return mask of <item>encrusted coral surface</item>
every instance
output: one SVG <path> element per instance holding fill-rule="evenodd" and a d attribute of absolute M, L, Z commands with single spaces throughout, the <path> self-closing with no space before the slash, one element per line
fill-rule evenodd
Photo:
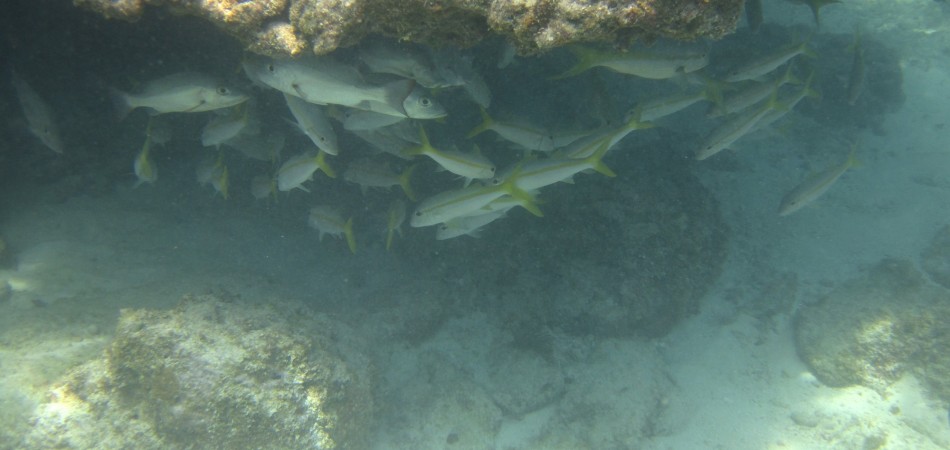
<path fill-rule="evenodd" d="M 649 40 L 658 37 L 688 40 L 704 37 L 716 38 L 734 30 L 742 7 L 743 0 L 642 0 L 638 1 L 588 0 L 557 1 L 553 0 L 249 0 L 73 0 L 76 5 L 92 10 L 106 17 L 132 21 L 139 18 L 147 6 L 163 8 L 172 12 L 201 17 L 239 39 L 252 51 L 272 56 L 297 56 L 308 50 L 324 55 L 339 47 L 355 44 L 368 34 L 377 33 L 403 40 L 428 44 L 470 46 L 491 35 L 503 35 L 525 55 L 576 42 L 606 41 L 623 45 L 637 39 Z"/>
<path fill-rule="evenodd" d="M 358 448 L 364 444 L 372 409 L 370 366 L 357 350 L 339 340 L 347 331 L 319 316 L 309 315 L 304 308 L 288 309 L 205 296 L 187 297 L 172 311 L 122 310 L 115 339 L 101 358 L 82 365 L 52 391 L 51 402 L 40 409 L 26 444 L 31 448 Z"/>
<path fill-rule="evenodd" d="M 945 319 L 950 312 L 950 291 L 929 283 L 910 261 L 886 259 L 868 271 L 867 276 L 849 282 L 837 289 L 821 302 L 802 309 L 796 321 L 796 340 L 800 356 L 813 370 L 818 378 L 830 386 L 838 387 L 859 384 L 882 391 L 906 373 L 913 373 L 929 385 L 935 395 L 945 401 L 950 399 L 950 387 L 946 381 L 950 363 L 947 350 L 950 345 L 950 330 Z"/>

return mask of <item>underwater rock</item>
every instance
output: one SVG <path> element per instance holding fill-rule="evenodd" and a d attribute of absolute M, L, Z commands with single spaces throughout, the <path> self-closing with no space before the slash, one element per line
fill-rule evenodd
<path fill-rule="evenodd" d="M 115 338 L 101 358 L 80 366 L 52 391 L 50 403 L 39 407 L 34 428 L 24 443 L 30 448 L 359 448 L 364 445 L 373 407 L 370 365 L 351 342 L 347 330 L 322 316 L 308 314 L 303 306 L 281 303 L 280 308 L 211 296 L 187 296 L 171 311 L 122 310 Z"/>
<path fill-rule="evenodd" d="M 933 281 L 949 289 L 950 289 L 950 225 L 946 225 L 940 230 L 936 234 L 931 242 L 930 246 L 923 251 L 921 257 L 921 265 Z"/>
<path fill-rule="evenodd" d="M 609 164 L 621 177 L 579 179 L 576 185 L 562 183 L 549 187 L 542 198 L 558 199 L 542 205 L 543 219 L 525 214 L 513 214 L 485 231 L 477 248 L 462 240 L 444 241 L 435 264 L 446 280 L 458 276 L 459 261 L 494 261 L 489 265 L 465 266 L 467 275 L 473 277 L 473 288 L 498 316 L 506 318 L 520 348 L 536 351 L 546 359 L 551 353 L 550 337 L 563 333 L 574 336 L 663 336 L 679 321 L 697 312 L 703 295 L 721 273 L 729 243 L 729 232 L 720 214 L 718 202 L 694 175 L 683 169 L 675 138 L 668 137 L 640 141 L 633 147 L 618 146 Z M 498 236 L 519 236 L 513 239 Z"/>
<path fill-rule="evenodd" d="M 946 350 L 950 344 L 950 296 L 950 291 L 933 285 L 908 260 L 886 259 L 866 272 L 864 277 L 847 282 L 818 303 L 801 308 L 795 322 L 795 332 L 798 354 L 811 368 L 818 379 L 832 387 L 863 385 L 881 392 L 906 373 L 913 373 L 933 390 L 934 394 L 945 401 L 950 400 L 950 354 Z"/>
<path fill-rule="evenodd" d="M 648 0 L 633 2 L 571 0 L 567 1 L 537 0 L 219 0 L 197 2 L 176 0 L 74 0 L 75 5 L 91 10 L 105 17 L 133 21 L 142 16 L 146 5 L 162 7 L 173 13 L 200 17 L 242 41 L 252 51 L 271 56 L 298 56 L 306 48 L 317 54 L 326 54 L 338 48 L 353 45 L 369 34 L 376 33 L 402 40 L 437 46 L 451 45 L 470 46 L 491 35 L 502 35 L 514 44 L 522 54 L 534 53 L 576 42 L 608 41 L 624 45 L 638 39 L 650 40 L 661 37 L 690 41 L 701 37 L 718 38 L 734 30 L 745 0 Z"/>

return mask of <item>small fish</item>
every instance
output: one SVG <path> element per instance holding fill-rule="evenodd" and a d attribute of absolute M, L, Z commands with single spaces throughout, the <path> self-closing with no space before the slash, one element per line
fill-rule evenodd
<path fill-rule="evenodd" d="M 855 32 L 854 42 L 851 47 L 853 54 L 852 66 L 850 71 L 847 89 L 848 99 L 848 104 L 854 106 L 859 98 L 865 86 L 865 77 L 866 67 L 864 57 L 864 50 L 861 44 L 861 38 L 859 32 Z"/>
<path fill-rule="evenodd" d="M 417 128 L 409 121 L 403 121 L 392 125 L 380 128 L 369 130 L 353 130 L 352 133 L 371 145 L 373 150 L 376 152 L 388 153 L 401 159 L 408 160 L 413 159 L 412 155 L 407 154 L 408 150 L 417 146 L 420 144 Z"/>
<path fill-rule="evenodd" d="M 441 224 L 436 229 L 436 240 L 445 240 L 465 235 L 473 237 L 477 237 L 483 227 L 501 218 L 506 217 L 507 209 L 503 210 L 497 210 L 482 214 L 470 216 L 457 217 Z"/>
<path fill-rule="evenodd" d="M 818 57 L 816 53 L 807 47 L 807 42 L 803 42 L 797 45 L 783 49 L 777 52 L 753 59 L 729 71 L 723 80 L 730 83 L 749 80 L 757 79 L 767 74 L 772 72 L 787 62 L 799 55 L 804 55 L 811 58 Z"/>
<path fill-rule="evenodd" d="M 11 71 L 11 80 L 20 104 L 30 132 L 39 139 L 47 147 L 56 153 L 62 154 L 64 149 L 52 111 L 47 104 L 15 71 Z"/>
<path fill-rule="evenodd" d="M 696 160 L 703 160 L 727 148 L 736 141 L 750 132 L 760 120 L 771 111 L 777 109 L 788 109 L 777 102 L 777 90 L 773 90 L 770 99 L 759 106 L 745 110 L 741 113 L 735 115 L 715 128 L 703 142 L 696 154 Z"/>
<path fill-rule="evenodd" d="M 709 62 L 707 50 L 688 52 L 665 52 L 650 50 L 644 50 L 625 52 L 601 51 L 577 46 L 569 48 L 580 59 L 574 66 L 563 73 L 552 78 L 554 80 L 572 77 L 595 67 L 605 67 L 617 72 L 649 79 L 668 79 L 679 75 L 696 71 L 705 67 Z"/>
<path fill-rule="evenodd" d="M 251 79 L 290 95 L 296 96 L 310 103 L 325 105 L 329 104 L 353 107 L 403 117 L 408 117 L 402 105 L 415 86 L 415 82 L 411 80 L 401 80 L 382 85 L 376 85 L 366 82 L 355 68 L 329 57 L 321 57 L 287 60 L 275 60 L 263 57 L 252 56 L 245 59 L 242 64 L 246 72 Z"/>
<path fill-rule="evenodd" d="M 517 55 L 517 48 L 507 40 L 503 42 L 499 51 L 499 57 L 496 66 L 499 69 L 503 69 L 509 66 L 514 60 Z"/>
<path fill-rule="evenodd" d="M 759 82 L 750 80 L 748 85 L 719 102 L 712 107 L 707 114 L 707 117 L 712 118 L 733 114 L 759 103 L 769 97 L 773 91 L 786 84 L 801 84 L 801 81 L 793 74 L 790 64 L 781 76 L 768 80 Z"/>
<path fill-rule="evenodd" d="M 495 132 L 503 138 L 520 146 L 533 151 L 550 152 L 555 148 L 552 136 L 548 133 L 533 127 L 495 121 L 490 117 L 485 109 L 480 109 L 483 122 L 468 133 L 466 138 L 471 138 L 485 131 L 490 130 Z"/>
<path fill-rule="evenodd" d="M 359 55 L 364 64 L 374 73 L 388 73 L 411 79 L 428 88 L 439 88 L 453 86 L 454 84 L 444 79 L 436 70 L 430 57 L 419 47 L 404 45 L 396 45 L 390 41 L 384 41 L 380 40 L 369 44 L 360 49 Z"/>
<path fill-rule="evenodd" d="M 628 113 L 623 124 L 597 132 L 591 134 L 572 143 L 556 153 L 561 157 L 573 159 L 581 159 L 588 158 L 599 150 L 602 146 L 606 146 L 605 152 L 610 150 L 620 141 L 633 131 L 652 128 L 654 126 L 651 122 L 643 122 L 639 116 L 640 111 L 636 109 Z"/>
<path fill-rule="evenodd" d="M 753 128 L 753 131 L 765 128 L 777 121 L 793 110 L 800 101 L 807 97 L 815 99 L 821 99 L 820 93 L 814 90 L 811 86 L 814 76 L 813 71 L 806 80 L 804 86 L 796 92 L 779 100 L 779 104 L 785 106 L 778 109 L 773 109 L 760 119 Z"/>
<path fill-rule="evenodd" d="M 322 242 L 323 235 L 328 234 L 337 237 L 344 236 L 351 253 L 355 253 L 357 248 L 355 237 L 353 231 L 353 218 L 344 221 L 341 214 L 336 209 L 329 206 L 321 205 L 311 208 L 308 217 L 308 225 L 313 228 L 317 229 L 319 233 L 319 240 Z"/>
<path fill-rule="evenodd" d="M 266 135 L 254 134 L 240 134 L 236 137 L 226 142 L 226 145 L 239 151 L 247 157 L 261 161 L 273 163 L 278 160 L 285 144 L 286 136 L 281 132 L 277 131 Z"/>
<path fill-rule="evenodd" d="M 477 152 L 471 153 L 465 153 L 450 150 L 444 151 L 434 148 L 430 143 L 424 128 L 420 126 L 420 146 L 406 151 L 407 155 L 424 155 L 432 159 L 448 171 L 468 179 L 486 179 L 495 176 L 496 167 L 492 162 Z"/>
<path fill-rule="evenodd" d="M 822 195 L 849 169 L 860 164 L 855 157 L 855 146 L 853 146 L 846 161 L 842 163 L 829 168 L 808 178 L 785 195 L 779 207 L 779 216 L 786 216 L 800 209 L 813 201 Z"/>
<path fill-rule="evenodd" d="M 710 91 L 706 89 L 691 93 L 677 94 L 645 101 L 639 103 L 636 107 L 636 113 L 643 122 L 650 122 L 665 117 L 685 109 L 701 101 L 711 101 Z"/>
<path fill-rule="evenodd" d="M 276 201 L 277 197 L 277 187 L 275 177 L 268 175 L 258 175 L 252 178 L 250 191 L 252 195 L 255 199 L 261 200 L 273 197 Z"/>
<path fill-rule="evenodd" d="M 248 111 L 247 102 L 237 106 L 231 114 L 217 116 L 207 123 L 202 132 L 201 137 L 202 145 L 206 147 L 212 146 L 217 147 L 226 142 L 238 136 L 246 127 L 248 123 Z"/>
<path fill-rule="evenodd" d="M 391 249 L 391 245 L 393 240 L 394 232 L 398 232 L 401 238 L 402 234 L 402 225 L 405 221 L 406 215 L 406 203 L 401 199 L 397 199 L 391 203 L 387 213 L 387 237 L 385 247 L 387 251 Z"/>
<path fill-rule="evenodd" d="M 753 33 L 757 33 L 764 21 L 764 16 L 763 11 L 762 0 L 746 0 L 745 5 L 745 10 L 747 22 L 751 32 Z"/>
<path fill-rule="evenodd" d="M 376 187 L 389 188 L 392 186 L 400 186 L 409 199 L 415 201 L 415 197 L 410 184 L 410 179 L 417 165 L 413 165 L 406 169 L 400 174 L 393 172 L 389 166 L 385 162 L 374 159 L 365 158 L 361 158 L 350 163 L 349 167 L 344 171 L 343 176 L 344 180 L 357 184 L 364 188 L 371 187 Z"/>
<path fill-rule="evenodd" d="M 145 141 L 142 148 L 135 159 L 133 166 L 137 180 L 133 187 L 134 188 L 144 183 L 154 183 L 158 177 L 158 170 L 150 156 L 150 138 L 148 130 Z"/>
<path fill-rule="evenodd" d="M 410 218 L 410 226 L 415 227 L 421 227 L 439 224 L 454 218 L 472 214 L 495 200 L 507 195 L 521 199 L 525 208 L 530 212 L 538 216 L 542 216 L 542 212 L 535 207 L 531 194 L 517 187 L 515 181 L 520 170 L 516 168 L 507 180 L 487 186 L 479 185 L 471 185 L 460 189 L 442 192 L 426 199 L 419 203 Z"/>
<path fill-rule="evenodd" d="M 432 51 L 432 59 L 438 74 L 450 86 L 461 86 L 468 96 L 472 100 L 481 107 L 487 109 L 491 103 L 491 92 L 482 75 L 473 66 L 473 57 L 469 55 L 462 56 L 460 49 L 449 47 Z"/>
<path fill-rule="evenodd" d="M 304 101 L 298 97 L 284 93 L 284 97 L 289 108 L 296 121 L 296 124 L 303 133 L 319 148 L 325 152 L 334 155 L 339 155 L 339 148 L 336 134 L 323 106 L 310 103 Z"/>
<path fill-rule="evenodd" d="M 615 173 L 600 161 L 609 149 L 609 140 L 605 139 L 601 141 L 599 149 L 591 155 L 582 159 L 550 157 L 545 159 L 530 161 L 523 164 L 514 176 L 514 184 L 518 188 L 525 191 L 533 191 L 549 185 L 571 179 L 575 175 L 586 170 L 592 169 L 608 177 L 616 177 Z"/>
<path fill-rule="evenodd" d="M 297 188 L 309 192 L 302 184 L 313 179 L 314 173 L 318 170 L 322 170 L 328 177 L 335 178 L 335 173 L 325 160 L 325 152 L 320 151 L 315 154 L 309 152 L 305 152 L 295 156 L 286 161 L 278 170 L 277 175 L 277 185 L 279 191 L 288 191 Z"/>
<path fill-rule="evenodd" d="M 203 74 L 191 72 L 175 74 L 148 82 L 142 92 L 134 95 L 117 90 L 111 90 L 118 117 L 123 118 L 134 109 L 142 107 L 151 109 L 153 114 L 157 114 L 177 112 L 201 112 L 231 107 L 246 101 L 249 97 L 240 91 L 220 83 L 213 78 Z"/>

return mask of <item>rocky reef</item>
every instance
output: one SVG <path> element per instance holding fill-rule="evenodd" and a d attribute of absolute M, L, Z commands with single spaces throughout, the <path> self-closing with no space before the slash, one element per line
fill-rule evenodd
<path fill-rule="evenodd" d="M 27 448 L 137 448 L 141 449 L 210 448 L 362 448 L 373 410 L 371 391 L 372 369 L 347 330 L 322 316 L 309 314 L 304 307 L 273 306 L 207 295 L 186 297 L 172 311 L 122 310 L 114 340 L 101 357 L 78 367 L 51 391 L 50 402 L 39 409 L 33 430 L 24 443 Z"/>
<path fill-rule="evenodd" d="M 909 260 L 885 259 L 869 270 L 865 276 L 846 283 L 818 303 L 803 308 L 797 317 L 795 330 L 799 354 L 822 382 L 834 387 L 863 385 L 882 392 L 903 375 L 912 373 L 929 386 L 935 396 L 945 402 L 950 399 L 950 354 L 946 350 L 950 345 L 950 326 L 946 319 L 950 314 L 950 291 L 932 283 Z"/>
<path fill-rule="evenodd" d="M 641 0 L 637 1 L 585 0 L 558 1 L 552 0 L 253 0 L 249 1 L 229 0 L 194 1 L 190 0 L 74 0 L 75 4 L 111 18 L 133 21 L 142 16 L 147 6 L 162 8 L 172 13 L 201 17 L 240 40 L 252 51 L 271 56 L 298 56 L 309 50 L 317 54 L 326 54 L 338 48 L 353 45 L 369 34 L 378 33 L 401 40 L 436 46 L 448 45 L 471 46 L 492 35 L 503 35 L 523 54 L 535 53 L 574 42 L 606 41 L 623 45 L 635 40 L 650 40 L 661 37 L 690 41 L 702 37 L 718 38 L 734 29 L 742 8 L 743 0 Z"/>

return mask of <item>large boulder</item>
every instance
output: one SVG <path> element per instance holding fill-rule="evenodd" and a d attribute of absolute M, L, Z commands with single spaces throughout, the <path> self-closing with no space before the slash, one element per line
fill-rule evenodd
<path fill-rule="evenodd" d="M 171 311 L 122 310 L 115 338 L 101 358 L 82 365 L 51 391 L 51 401 L 39 409 L 33 430 L 24 443 L 30 448 L 136 448 L 140 449 L 213 448 L 360 448 L 366 445 L 365 438 L 373 410 L 371 391 L 372 369 L 345 328 L 298 305 L 276 307 L 208 296 L 187 296 Z"/>
<path fill-rule="evenodd" d="M 914 373 L 930 386 L 938 397 L 946 401 L 950 400 L 950 324 L 950 291 L 930 283 L 909 260 L 887 259 L 867 271 L 866 275 L 844 284 L 818 303 L 804 307 L 799 311 L 795 325 L 796 340 L 799 354 L 823 383 L 835 387 L 863 385 L 881 392 L 906 373 Z"/>

